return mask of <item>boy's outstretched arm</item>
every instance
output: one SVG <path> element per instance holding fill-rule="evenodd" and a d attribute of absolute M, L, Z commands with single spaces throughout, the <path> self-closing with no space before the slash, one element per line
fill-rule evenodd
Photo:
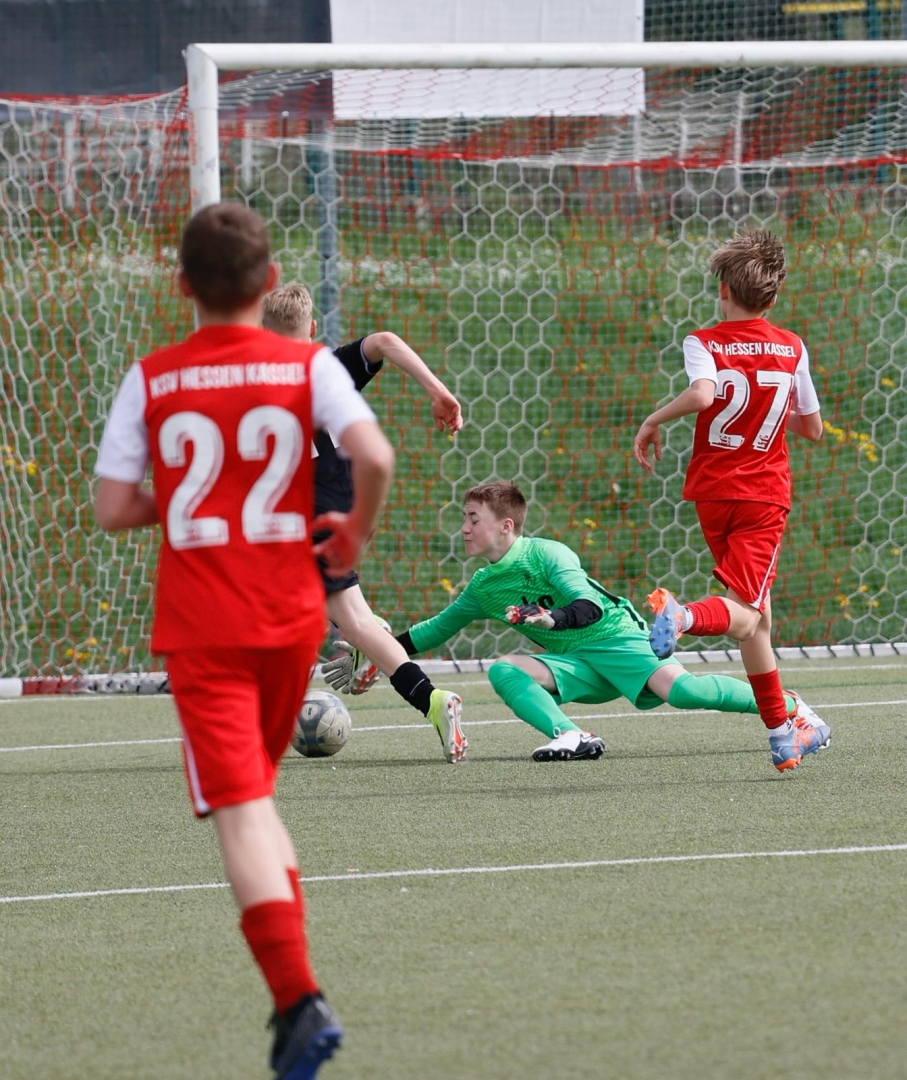
<path fill-rule="evenodd" d="M 711 379 L 697 379 L 686 389 L 670 402 L 649 415 L 640 427 L 633 444 L 633 455 L 645 471 L 651 473 L 654 465 L 649 458 L 649 448 L 653 447 L 655 460 L 661 460 L 661 450 L 660 425 L 671 420 L 687 415 L 698 413 L 711 406 L 715 396 L 716 385 Z"/>
<path fill-rule="evenodd" d="M 437 648 L 442 645 L 472 621 L 488 617 L 481 604 L 467 584 L 463 592 L 444 609 L 434 616 L 414 624 L 401 634 L 396 635 L 397 640 L 410 656 Z"/>
<path fill-rule="evenodd" d="M 569 629 L 582 629 L 599 621 L 602 616 L 602 609 L 590 600 L 585 598 L 578 598 L 560 608 L 548 609 L 536 603 L 508 606 L 505 613 L 508 622 L 515 626 L 526 625 L 540 629 L 562 630 Z"/>
<path fill-rule="evenodd" d="M 417 380 L 426 391 L 431 401 L 432 413 L 438 430 L 454 433 L 462 428 L 463 422 L 460 404 L 443 383 L 430 370 L 418 354 L 397 335 L 390 332 L 378 332 L 365 337 L 362 347 L 366 359 L 375 362 L 383 358 Z"/>

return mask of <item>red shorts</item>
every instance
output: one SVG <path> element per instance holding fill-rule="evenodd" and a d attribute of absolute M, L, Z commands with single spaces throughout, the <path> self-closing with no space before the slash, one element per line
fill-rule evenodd
<path fill-rule="evenodd" d="M 736 500 L 696 502 L 696 508 L 703 534 L 716 563 L 713 576 L 761 613 L 764 609 L 777 571 L 777 561 L 789 511 L 778 505 Z"/>
<path fill-rule="evenodd" d="M 183 736 L 183 755 L 189 789 L 195 814 L 201 818 L 218 809 L 273 795 L 279 763 L 291 740 L 294 725 L 321 641 L 304 641 L 281 649 L 238 649 L 204 648 L 177 651 L 166 656 L 167 670 Z"/>

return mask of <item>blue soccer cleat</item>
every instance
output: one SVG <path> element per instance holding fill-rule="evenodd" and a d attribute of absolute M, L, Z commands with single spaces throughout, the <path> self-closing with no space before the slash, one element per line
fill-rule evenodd
<path fill-rule="evenodd" d="M 649 640 L 654 653 L 660 659 L 664 659 L 672 655 L 675 650 L 678 640 L 682 633 L 683 611 L 681 606 L 667 589 L 658 588 L 647 597 L 647 603 L 656 616 L 650 629 Z"/>
<path fill-rule="evenodd" d="M 773 764 L 781 772 L 797 768 L 805 754 L 817 752 L 824 744 L 821 730 L 807 723 L 797 724 L 794 719 L 789 719 L 778 728 L 770 729 L 769 742 Z"/>
<path fill-rule="evenodd" d="M 284 1015 L 275 1014 L 271 1022 L 275 1030 L 274 1042 L 270 1064 L 275 1073 L 275 1080 L 314 1080 L 321 1065 L 330 1058 L 341 1045 L 344 1033 L 337 1016 L 319 994 L 302 1000 Z"/>

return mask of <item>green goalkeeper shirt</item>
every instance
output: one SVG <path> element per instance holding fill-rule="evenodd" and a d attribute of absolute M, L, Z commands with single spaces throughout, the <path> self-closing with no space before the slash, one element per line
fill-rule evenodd
<path fill-rule="evenodd" d="M 549 610 L 563 607 L 580 598 L 591 601 L 602 610 L 602 619 L 582 629 L 549 630 L 519 624 L 513 628 L 550 653 L 561 654 L 583 645 L 613 637 L 639 633 L 646 625 L 629 600 L 611 593 L 583 571 L 578 555 L 562 543 L 548 539 L 518 537 L 504 557 L 477 570 L 459 596 L 442 613 L 411 626 L 409 633 L 413 645 L 419 653 L 438 647 L 473 620 L 492 619 L 507 623 L 506 610 L 508 606 L 535 603 Z"/>

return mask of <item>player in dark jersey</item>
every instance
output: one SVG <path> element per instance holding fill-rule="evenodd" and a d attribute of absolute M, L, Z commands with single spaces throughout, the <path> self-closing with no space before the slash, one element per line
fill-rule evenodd
<path fill-rule="evenodd" d="M 634 441 L 635 458 L 648 473 L 653 467 L 647 453 L 652 446 L 656 459 L 661 458 L 660 425 L 682 416 L 696 415 L 692 452 L 682 496 L 695 504 L 702 531 L 715 561 L 714 575 L 728 591 L 682 606 L 665 587 L 656 589 L 647 600 L 655 615 L 650 636 L 653 649 L 660 658 L 672 654 L 680 634 L 731 636 L 739 642 L 742 660 L 766 726 L 774 763 L 780 771 L 796 768 L 803 754 L 814 751 L 818 731 L 824 732 L 822 746 L 828 746 L 830 731 L 800 699 L 793 715 L 786 704 L 771 640 L 771 591 L 791 501 L 791 476 L 786 439 L 786 429 L 814 442 L 824 434 L 819 401 L 810 376 L 808 350 L 797 334 L 772 325 L 764 316 L 774 305 L 786 273 L 784 248 L 780 240 L 763 230 L 754 230 L 724 243 L 710 258 L 710 268 L 719 279 L 718 296 L 723 322 L 687 336 L 682 346 L 689 387 L 644 420 Z M 810 725 L 795 723 L 809 712 Z"/>
<path fill-rule="evenodd" d="M 376 680 L 378 671 L 383 672 L 399 695 L 429 719 L 438 732 L 447 762 L 463 762 L 468 745 L 460 724 L 462 704 L 460 695 L 435 688 L 422 668 L 412 661 L 390 632 L 387 624 L 372 612 L 360 588 L 358 574 L 354 571 L 341 578 L 324 576 L 328 615 L 343 636 L 336 644 L 339 653 L 324 665 L 324 675 L 331 686 L 345 693 L 364 693 Z M 414 351 L 394 333 L 375 333 L 335 349 L 335 354 L 351 376 L 357 391 L 362 391 L 388 361 L 420 382 L 431 400 L 432 412 L 438 430 L 456 433 L 463 425 L 459 403 Z M 316 515 L 345 514 L 354 499 L 350 463 L 339 453 L 330 432 L 319 432 L 314 442 Z M 316 332 L 311 295 L 300 284 L 289 284 L 273 290 L 265 299 L 262 321 L 265 328 L 302 342 L 312 342 Z"/>

